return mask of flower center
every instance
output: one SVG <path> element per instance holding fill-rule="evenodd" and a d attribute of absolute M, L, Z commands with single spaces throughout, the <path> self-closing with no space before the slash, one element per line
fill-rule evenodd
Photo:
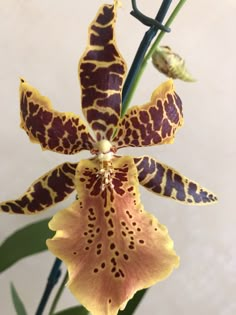
<path fill-rule="evenodd" d="M 100 162 L 106 161 L 107 162 L 111 160 L 113 155 L 113 152 L 111 151 L 112 145 L 108 140 L 102 140 L 97 143 L 97 148 L 98 152 L 97 156 Z"/>
<path fill-rule="evenodd" d="M 99 161 L 102 162 L 110 162 L 113 156 L 116 151 L 116 149 L 112 144 L 111 142 L 105 139 L 104 139 L 100 141 L 98 141 L 95 145 L 95 146 L 91 151 L 92 154 L 96 154 Z"/>
<path fill-rule="evenodd" d="M 112 189 L 114 186 L 112 183 L 112 175 L 113 171 L 112 166 L 112 160 L 113 156 L 116 151 L 116 148 L 112 145 L 110 141 L 104 139 L 98 142 L 97 142 L 95 146 L 91 151 L 92 154 L 96 154 L 99 162 L 100 166 L 97 176 L 102 178 L 102 190 L 106 189 L 105 188 L 105 187 L 110 186 Z"/>

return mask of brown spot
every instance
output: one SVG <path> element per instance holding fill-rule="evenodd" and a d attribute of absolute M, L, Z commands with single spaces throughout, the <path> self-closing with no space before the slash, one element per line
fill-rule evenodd
<path fill-rule="evenodd" d="M 32 93 L 31 91 L 27 91 L 26 94 L 27 97 L 29 97 L 33 94 Z"/>
<path fill-rule="evenodd" d="M 95 221 L 96 219 L 97 218 L 89 215 L 88 216 L 89 221 Z"/>
<path fill-rule="evenodd" d="M 112 219 L 110 218 L 108 221 L 109 224 L 112 229 L 114 227 Z"/>
<path fill-rule="evenodd" d="M 150 120 L 150 118 L 147 111 L 145 110 L 141 110 L 139 113 L 139 117 L 141 122 L 145 124 L 149 122 Z"/>
<path fill-rule="evenodd" d="M 116 260 L 114 257 L 112 257 L 111 262 L 115 267 L 117 265 Z"/>
<path fill-rule="evenodd" d="M 113 243 L 111 243 L 110 248 L 111 250 L 115 249 L 115 244 Z"/>
<path fill-rule="evenodd" d="M 124 279 L 125 276 L 122 270 L 120 268 L 119 270 L 120 274 Z"/>
<path fill-rule="evenodd" d="M 165 188 L 164 192 L 165 196 L 170 196 L 172 195 L 172 191 L 175 190 L 176 192 L 176 199 L 183 201 L 185 200 L 186 196 L 184 189 L 184 184 L 181 176 L 177 174 L 173 174 L 173 171 L 169 169 L 166 172 L 166 179 Z"/>
<path fill-rule="evenodd" d="M 172 128 L 172 127 L 167 119 L 165 118 L 162 123 L 162 137 L 165 138 L 168 136 L 171 136 Z"/>
<path fill-rule="evenodd" d="M 127 209 L 126 213 L 131 220 L 132 218 L 132 216 L 128 210 Z"/>
<path fill-rule="evenodd" d="M 115 210 L 112 206 L 111 209 L 110 209 L 113 214 L 115 213 Z"/>
<path fill-rule="evenodd" d="M 107 233 L 108 237 L 110 237 L 115 233 L 111 230 L 109 230 Z"/>
<path fill-rule="evenodd" d="M 123 231 L 122 230 L 122 235 L 125 237 L 128 235 Z"/>
<path fill-rule="evenodd" d="M 94 216 L 94 209 L 93 208 L 89 208 L 89 210 L 88 210 L 92 216 L 93 214 Z"/>
<path fill-rule="evenodd" d="M 123 255 L 123 256 L 125 260 L 128 260 L 129 258 L 130 257 L 126 254 Z"/>
<path fill-rule="evenodd" d="M 168 101 L 165 101 L 165 105 L 164 103 L 166 113 L 169 120 L 173 123 L 177 124 L 179 120 L 179 115 L 177 111 L 176 106 L 174 102 L 173 96 L 170 94 L 168 94 L 167 97 Z"/>

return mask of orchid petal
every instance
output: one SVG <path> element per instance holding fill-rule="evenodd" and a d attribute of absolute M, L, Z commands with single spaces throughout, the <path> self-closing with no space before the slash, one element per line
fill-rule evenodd
<path fill-rule="evenodd" d="M 41 95 L 37 90 L 22 79 L 21 80 L 20 88 L 21 122 L 21 126 L 26 132 L 32 142 L 39 143 L 43 149 L 54 151 L 65 154 L 74 154 L 82 150 L 90 150 L 93 144 L 93 140 L 90 135 L 86 126 L 79 116 L 68 112 L 64 113 L 55 111 L 52 107 L 51 102 L 47 97 Z"/>
<path fill-rule="evenodd" d="M 48 225 L 56 233 L 53 239 L 47 241 L 48 247 L 56 256 L 64 261 L 68 268 L 69 274 L 68 287 L 80 302 L 94 315 L 116 315 L 118 311 L 134 294 L 138 290 L 146 288 L 167 277 L 178 264 L 179 260 L 173 249 L 173 243 L 168 234 L 166 227 L 160 224 L 154 216 L 145 212 L 140 201 L 138 187 L 137 170 L 132 158 L 127 156 L 113 158 L 109 168 L 110 176 L 108 185 L 103 187 L 103 177 L 98 159 L 84 160 L 78 164 L 75 182 L 79 198 L 71 206 L 55 215 Z"/>
<path fill-rule="evenodd" d="M 142 156 L 144 157 L 134 158 L 134 159 L 138 172 L 138 177 L 140 184 L 149 190 L 153 192 L 162 196 L 168 197 L 181 202 L 189 204 L 200 205 L 204 205 L 216 202 L 217 198 L 214 194 L 205 188 L 202 187 L 197 183 L 185 177 L 175 170 L 166 165 L 159 162 L 152 158 L 147 156 Z"/>
<path fill-rule="evenodd" d="M 79 75 L 81 83 L 82 97 L 82 108 L 84 114 L 92 128 L 95 132 L 97 140 L 106 139 L 110 140 L 114 132 L 119 120 L 121 111 L 121 93 L 126 67 L 125 62 L 118 50 L 116 44 L 114 32 L 114 27 L 116 20 L 117 0 L 114 5 L 103 5 L 99 10 L 96 17 L 90 26 L 89 33 L 89 39 L 87 48 L 79 63 Z"/>
<path fill-rule="evenodd" d="M 78 163 L 63 163 L 52 170 L 48 172 L 42 176 L 34 182 L 32 184 L 22 196 L 15 200 L 11 200 L 0 203 L 0 211 L 12 214 L 36 214 L 61 201 L 65 199 L 69 194 L 73 192 L 75 188 L 74 181 L 75 171 Z"/>
<path fill-rule="evenodd" d="M 131 107 L 119 123 L 117 133 L 112 142 L 116 143 L 117 148 L 127 147 L 129 146 L 133 147 L 148 146 L 160 144 L 172 143 L 174 139 L 177 129 L 183 125 L 182 105 L 181 100 L 174 90 L 173 81 L 169 80 L 158 87 L 153 93 L 150 102 L 144 105 Z"/>

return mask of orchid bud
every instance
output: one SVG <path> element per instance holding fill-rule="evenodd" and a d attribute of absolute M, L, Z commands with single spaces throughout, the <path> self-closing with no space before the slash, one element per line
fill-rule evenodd
<path fill-rule="evenodd" d="M 171 48 L 167 46 L 161 46 L 156 49 L 152 56 L 152 61 L 154 66 L 162 73 L 171 78 L 175 79 L 179 79 L 188 82 L 192 82 L 196 81 L 190 74 L 186 68 L 184 59 L 180 56 L 171 50 Z"/>

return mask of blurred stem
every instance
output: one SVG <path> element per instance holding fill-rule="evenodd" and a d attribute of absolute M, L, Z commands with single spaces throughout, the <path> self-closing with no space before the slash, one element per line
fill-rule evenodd
<path fill-rule="evenodd" d="M 54 287 L 58 281 L 61 274 L 61 272 L 60 267 L 62 262 L 57 257 L 54 262 L 53 266 L 50 272 L 48 279 L 47 284 L 42 297 L 39 304 L 38 308 L 35 314 L 36 315 L 42 315 L 49 298 L 52 291 Z"/>
<path fill-rule="evenodd" d="M 143 61 L 143 63 L 141 67 L 140 72 L 143 66 L 145 69 L 145 67 L 146 65 L 148 60 L 152 57 L 152 55 L 154 52 L 156 48 L 160 43 L 165 34 L 165 32 L 163 31 L 161 31 L 154 42 L 150 49 L 146 55 Z M 168 27 L 170 26 L 175 19 L 179 12 L 180 11 L 187 0 L 180 0 L 178 4 L 176 6 L 166 23 L 165 26 Z M 143 65 L 145 62 L 145 66 L 144 67 Z"/>
<path fill-rule="evenodd" d="M 66 273 L 64 278 L 60 286 L 54 299 L 49 312 L 49 315 L 53 315 L 59 300 L 65 287 L 65 285 L 67 281 L 68 277 L 68 273 Z"/>
<path fill-rule="evenodd" d="M 139 69 L 136 73 L 135 77 L 133 77 L 132 85 L 129 90 L 126 96 L 123 100 L 122 114 L 123 116 L 125 112 L 130 104 L 130 102 L 136 89 L 138 85 L 142 75 L 148 63 L 148 62 L 156 48 L 160 43 L 160 42 L 165 34 L 165 32 L 161 31 L 153 44 L 146 55 L 145 57 L 144 55 L 141 61 L 138 65 Z M 167 21 L 165 25 L 167 27 L 169 27 L 172 23 L 187 0 L 180 0 L 176 6 L 174 10 Z M 141 42 L 140 47 L 142 43 L 143 42 Z M 146 49 L 145 54 L 147 50 L 148 49 Z"/>
<path fill-rule="evenodd" d="M 134 314 L 134 313 L 138 307 L 141 301 L 148 290 L 149 289 L 144 289 L 142 290 L 137 292 L 134 296 L 128 303 L 124 310 L 118 312 L 118 315 L 130 315 Z"/>
<path fill-rule="evenodd" d="M 141 76 L 140 71 L 141 66 L 146 53 L 152 41 L 156 35 L 160 27 L 154 25 L 150 27 L 148 31 L 145 34 L 139 46 L 132 64 L 123 87 L 122 96 L 122 109 L 121 116 L 125 116 L 124 115 L 129 105 L 134 93 L 138 83 L 136 78 Z M 166 15 L 171 4 L 172 0 L 163 0 L 160 8 L 155 18 L 158 22 L 162 23 Z"/>

